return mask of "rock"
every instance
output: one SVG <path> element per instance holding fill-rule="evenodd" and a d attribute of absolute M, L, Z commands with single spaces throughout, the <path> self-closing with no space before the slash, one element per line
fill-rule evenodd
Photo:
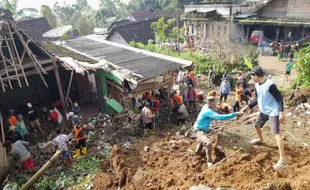
<path fill-rule="evenodd" d="M 127 142 L 122 145 L 123 147 L 127 149 L 131 149 L 133 145 L 131 143 L 127 141 Z"/>
<path fill-rule="evenodd" d="M 150 149 L 150 147 L 146 146 L 145 146 L 143 150 L 146 152 L 148 152 Z"/>
<path fill-rule="evenodd" d="M 189 187 L 191 188 L 188 190 L 211 190 L 213 189 L 204 185 L 199 184 L 201 185 Z"/>
<path fill-rule="evenodd" d="M 290 112 L 286 114 L 286 117 L 289 117 L 293 115 L 293 114 L 294 113 Z"/>
<path fill-rule="evenodd" d="M 141 181 L 142 180 L 148 176 L 149 174 L 150 173 L 146 171 L 141 168 L 139 168 L 135 174 L 132 180 L 135 182 Z"/>
<path fill-rule="evenodd" d="M 91 122 L 88 122 L 87 124 L 88 128 L 92 130 L 95 129 L 95 125 Z"/>
<path fill-rule="evenodd" d="M 54 141 L 50 141 L 45 143 L 40 143 L 39 146 L 42 151 L 47 153 L 48 152 L 54 152 L 55 151 L 55 147 L 56 145 L 52 142 Z"/>
<path fill-rule="evenodd" d="M 298 126 L 302 126 L 302 122 L 298 121 L 297 124 Z"/>

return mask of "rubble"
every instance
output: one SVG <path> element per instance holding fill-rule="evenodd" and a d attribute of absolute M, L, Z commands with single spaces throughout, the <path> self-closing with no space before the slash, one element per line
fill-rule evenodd
<path fill-rule="evenodd" d="M 39 146 L 42 151 L 47 153 L 48 152 L 50 153 L 55 152 L 55 146 L 56 146 L 53 141 L 51 141 L 44 143 L 40 143 Z"/>

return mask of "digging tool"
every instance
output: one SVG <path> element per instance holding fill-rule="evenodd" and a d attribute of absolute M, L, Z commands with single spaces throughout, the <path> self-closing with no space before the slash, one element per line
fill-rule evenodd
<path fill-rule="evenodd" d="M 237 153 L 241 151 L 240 149 L 236 150 L 235 152 L 221 160 L 221 161 L 215 164 L 211 167 L 199 174 L 197 175 L 200 176 L 204 174 L 211 169 L 216 166 L 222 163 L 229 158 L 233 156 Z"/>
<path fill-rule="evenodd" d="M 170 121 L 170 117 L 172 110 L 172 106 L 171 106 L 168 116 L 167 120 Z"/>

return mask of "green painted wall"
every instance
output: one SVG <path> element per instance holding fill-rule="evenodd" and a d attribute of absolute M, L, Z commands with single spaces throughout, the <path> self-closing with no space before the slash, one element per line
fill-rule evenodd
<path fill-rule="evenodd" d="M 117 78 L 112 74 L 110 72 L 106 72 L 102 70 L 99 70 L 98 72 L 97 70 L 95 74 L 100 78 L 101 82 L 102 92 L 103 96 L 108 96 L 107 88 L 106 83 L 106 78 L 107 78 L 114 81 L 115 82 L 121 85 L 122 85 L 122 81 Z M 104 108 L 105 112 L 111 114 L 113 112 L 114 112 L 106 103 L 104 100 Z"/>

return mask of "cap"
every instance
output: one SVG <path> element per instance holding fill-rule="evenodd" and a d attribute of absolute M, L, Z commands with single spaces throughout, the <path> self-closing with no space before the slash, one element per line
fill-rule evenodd
<path fill-rule="evenodd" d="M 78 122 L 80 118 L 79 117 L 78 115 L 74 115 L 72 118 L 72 119 L 74 122 Z"/>
<path fill-rule="evenodd" d="M 207 102 L 210 103 L 217 103 L 216 99 L 212 96 L 208 96 L 210 97 L 207 97 Z"/>
<path fill-rule="evenodd" d="M 9 109 L 8 111 L 10 114 L 14 113 L 14 110 L 13 109 Z"/>
<path fill-rule="evenodd" d="M 15 129 L 17 127 L 13 126 L 10 126 L 9 129 L 9 131 L 11 131 Z"/>
<path fill-rule="evenodd" d="M 23 115 L 21 114 L 19 114 L 18 117 L 19 119 L 23 119 Z"/>
<path fill-rule="evenodd" d="M 78 105 L 78 103 L 75 102 L 74 105 L 76 108 Z"/>
<path fill-rule="evenodd" d="M 32 106 L 32 104 L 31 103 L 27 103 L 27 105 L 30 109 Z"/>
<path fill-rule="evenodd" d="M 252 68 L 251 75 L 263 76 L 264 74 L 264 73 L 263 69 L 259 66 L 255 66 Z"/>

